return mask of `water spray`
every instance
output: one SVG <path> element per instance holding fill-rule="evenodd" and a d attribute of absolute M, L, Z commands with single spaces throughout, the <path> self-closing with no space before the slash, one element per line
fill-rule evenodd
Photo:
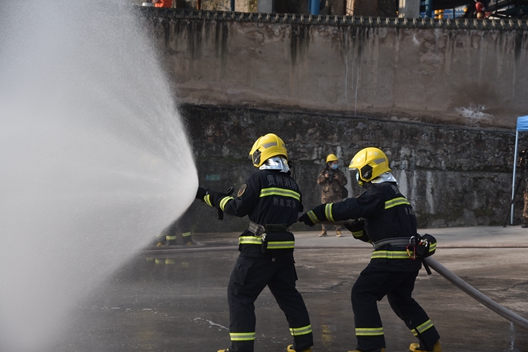
<path fill-rule="evenodd" d="M 69 325 L 69 310 L 129 258 L 139 251 L 165 227 L 181 215 L 192 202 L 198 185 L 198 180 L 191 149 L 169 85 L 159 62 L 154 43 L 133 7 L 126 1 L 90 2 L 60 1 L 43 3 L 35 0 L 22 3 L 9 2 L 2 5 L 3 19 L 0 23 L 0 78 L 0 161 L 2 168 L 0 179 L 0 223 L 2 235 L 0 250 L 0 280 L 2 284 L 0 315 L 0 351 L 42 351 Z"/>

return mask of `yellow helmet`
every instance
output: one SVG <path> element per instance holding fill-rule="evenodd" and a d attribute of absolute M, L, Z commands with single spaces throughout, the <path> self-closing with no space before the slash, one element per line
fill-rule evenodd
<path fill-rule="evenodd" d="M 326 159 L 326 163 L 332 162 L 334 161 L 338 161 L 338 159 L 336 155 L 334 154 L 329 154 Z"/>
<path fill-rule="evenodd" d="M 275 156 L 283 156 L 288 159 L 287 151 L 284 143 L 282 139 L 275 134 L 269 133 L 257 139 L 250 151 L 249 154 L 250 157 L 254 166 L 258 168 L 268 159 Z"/>
<path fill-rule="evenodd" d="M 377 148 L 373 147 L 367 147 L 358 152 L 352 159 L 348 169 L 356 169 L 358 173 L 358 182 L 361 186 L 363 182 L 369 182 L 386 172 L 390 171 L 388 159 L 384 152 Z"/>

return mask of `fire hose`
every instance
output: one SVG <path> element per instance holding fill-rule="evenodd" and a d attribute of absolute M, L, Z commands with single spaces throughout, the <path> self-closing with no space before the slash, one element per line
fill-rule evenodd
<path fill-rule="evenodd" d="M 511 311 L 500 305 L 464 281 L 459 277 L 450 271 L 434 259 L 430 257 L 425 258 L 427 265 L 464 292 L 491 310 L 518 326 L 528 330 L 528 320 Z"/>

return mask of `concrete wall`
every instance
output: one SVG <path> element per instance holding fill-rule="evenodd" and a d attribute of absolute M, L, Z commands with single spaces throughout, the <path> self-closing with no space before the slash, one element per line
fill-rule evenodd
<path fill-rule="evenodd" d="M 502 225 L 507 217 L 510 197 L 516 117 L 528 114 L 527 29 L 526 22 L 444 21 L 334 17 L 272 16 L 236 13 L 143 10 L 160 48 L 162 63 L 166 68 L 188 127 L 196 156 L 201 184 L 219 190 L 242 184 L 248 172 L 254 170 L 246 154 L 257 137 L 273 131 L 285 140 L 296 167 L 296 177 L 304 193 L 305 206 L 309 208 L 319 203 L 319 190 L 314 183 L 328 153 L 336 153 L 346 166 L 357 151 L 366 146 L 378 146 L 387 152 L 394 173 L 416 210 L 421 227 Z M 246 220 L 227 218 L 222 222 L 195 220 L 195 231 L 240 230 L 246 226 Z M 196 220 L 214 217 L 214 210 L 200 204 L 192 207 Z M 518 222 L 522 203 L 517 201 L 515 216 Z M 528 141 L 522 136 L 521 146 Z"/>
<path fill-rule="evenodd" d="M 149 12 L 155 36 L 163 53 L 163 59 L 181 102 L 190 104 L 328 112 L 350 116 L 361 115 L 429 122 L 443 122 L 477 126 L 515 127 L 516 117 L 528 114 L 528 67 L 527 63 L 528 33 L 526 21 L 497 22 L 487 21 L 380 19 L 329 16 L 312 18 L 305 15 L 274 15 L 221 12 L 187 12 L 175 10 L 154 10 Z"/>

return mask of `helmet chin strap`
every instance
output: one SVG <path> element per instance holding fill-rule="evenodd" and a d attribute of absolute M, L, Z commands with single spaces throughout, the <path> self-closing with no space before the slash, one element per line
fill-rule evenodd
<path fill-rule="evenodd" d="M 284 173 L 288 173 L 290 170 L 286 158 L 279 156 L 275 156 L 266 160 L 259 168 L 261 170 L 277 170 Z"/>

